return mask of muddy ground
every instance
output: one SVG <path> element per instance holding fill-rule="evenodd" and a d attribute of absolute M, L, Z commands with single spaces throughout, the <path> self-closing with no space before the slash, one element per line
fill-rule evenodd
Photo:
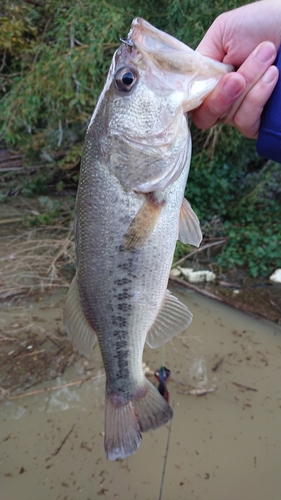
<path fill-rule="evenodd" d="M 106 460 L 103 446 L 104 432 L 104 402 L 105 380 L 99 348 L 95 346 L 89 359 L 76 358 L 62 334 L 61 317 L 65 289 L 57 288 L 27 297 L 17 297 L 11 305 L 5 301 L 0 313 L 1 331 L 14 339 L 5 344 L 6 355 L 10 360 L 2 379 L 8 393 L 0 404 L 0 499 L 43 500 L 96 500 L 100 498 L 131 500 L 212 500 L 263 499 L 280 500 L 280 369 L 281 333 L 279 325 L 255 318 L 187 289 L 172 286 L 171 290 L 193 312 L 193 321 L 187 331 L 159 349 L 145 348 L 143 359 L 150 371 L 150 381 L 157 383 L 152 372 L 164 363 L 172 371 L 168 386 L 174 417 L 168 424 L 155 431 L 143 434 L 143 440 L 137 452 L 126 460 L 111 462 Z M 52 379 L 41 383 L 44 377 Z"/>

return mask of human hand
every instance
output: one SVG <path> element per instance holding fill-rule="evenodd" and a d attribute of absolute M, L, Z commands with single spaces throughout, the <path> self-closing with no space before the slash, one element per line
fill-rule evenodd
<path fill-rule="evenodd" d="M 257 137 L 260 124 L 260 117 L 264 106 L 271 94 L 278 80 L 278 69 L 272 65 L 274 61 L 281 42 L 281 0 L 264 0 L 238 8 L 221 15 L 214 22 L 196 50 L 209 57 L 238 67 L 237 73 L 229 73 L 222 78 L 214 90 L 193 113 L 193 120 L 196 126 L 203 129 L 211 127 L 219 121 L 233 125 L 244 135 L 251 138 Z"/>

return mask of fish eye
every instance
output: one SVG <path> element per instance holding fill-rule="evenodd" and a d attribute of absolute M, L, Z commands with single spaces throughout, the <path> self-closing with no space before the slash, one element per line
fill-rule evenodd
<path fill-rule="evenodd" d="M 131 91 L 131 90 L 137 82 L 137 74 L 135 70 L 134 69 L 125 67 L 118 70 L 115 76 L 115 84 L 118 89 L 119 90 L 127 93 Z"/>

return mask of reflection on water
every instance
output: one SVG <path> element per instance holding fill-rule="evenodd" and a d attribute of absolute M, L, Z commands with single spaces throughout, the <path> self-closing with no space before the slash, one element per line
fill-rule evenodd
<path fill-rule="evenodd" d="M 193 323 L 183 335 L 158 350 L 145 349 L 144 361 L 152 371 L 164 364 L 172 371 L 168 386 L 174 411 L 162 495 L 162 500 L 181 499 L 217 500 L 264 499 L 276 500 L 280 498 L 280 368 L 281 332 L 280 327 L 261 321 L 193 293 L 174 288 L 174 293 L 187 303 L 194 316 Z M 124 461 L 110 462 L 105 459 L 103 448 L 104 380 L 100 355 L 96 347 L 88 363 L 90 381 L 61 387 L 67 383 L 81 379 L 85 368 L 81 360 L 65 372 L 63 378 L 45 384 L 59 389 L 1 403 L 0 451 L 1 457 L 1 476 L 0 493 L 2 499 L 41 500 L 53 499 L 84 500 L 102 498 L 111 499 L 158 499 L 168 436 L 168 425 L 156 431 L 143 435 L 143 442 L 136 454 Z M 199 398 L 186 393 L 191 389 L 215 389 L 214 391 Z"/>

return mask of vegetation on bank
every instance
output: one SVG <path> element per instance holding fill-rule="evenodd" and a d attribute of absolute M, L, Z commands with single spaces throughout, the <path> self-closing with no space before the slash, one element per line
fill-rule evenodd
<path fill-rule="evenodd" d="M 195 0 L 166 0 L 165 5 L 157 0 L 135 0 L 108 2 L 104 0 L 16 0 L 12 1 L 4 0 L 0 7 L 0 138 L 4 146 L 23 151 L 30 162 L 44 161 L 46 167 L 36 170 L 27 177 L 6 176 L 0 183 L 0 201 L 17 192 L 27 195 L 44 194 L 54 187 L 59 193 L 70 182 L 76 186 L 83 140 L 87 125 L 104 82 L 114 50 L 119 46 L 119 37 L 126 36 L 133 18 L 140 15 L 159 28 L 168 32 L 195 48 L 214 18 L 221 12 L 246 3 L 238 0 L 216 0 L 208 3 Z M 227 237 L 227 242 L 215 258 L 223 268 L 244 267 L 248 268 L 252 276 L 267 276 L 274 268 L 281 267 L 281 232 L 280 228 L 281 210 L 281 165 L 259 158 L 255 151 L 255 142 L 242 138 L 233 128 L 219 125 L 209 131 L 201 132 L 192 127 L 193 141 L 193 154 L 189 179 L 186 190 L 186 195 L 201 220 L 205 237 Z M 178 254 L 186 251 L 179 247 Z"/>

